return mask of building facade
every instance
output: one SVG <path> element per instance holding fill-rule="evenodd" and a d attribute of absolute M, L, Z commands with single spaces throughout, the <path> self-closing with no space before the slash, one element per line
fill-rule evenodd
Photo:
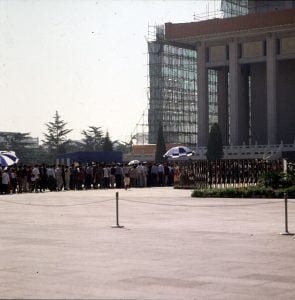
<path fill-rule="evenodd" d="M 163 29 L 153 42 L 149 42 L 149 68 L 150 88 L 149 111 L 149 143 L 156 143 L 157 130 L 161 121 L 167 143 L 179 143 L 200 149 L 200 158 L 204 158 L 211 125 L 217 122 L 221 129 L 224 146 L 229 159 L 232 153 L 243 158 L 252 157 L 278 157 L 284 147 L 289 151 L 295 151 L 295 68 L 295 1 L 229 0 L 222 0 L 223 18 L 216 18 L 209 20 L 178 24 L 166 23 Z M 260 155 L 263 150 L 266 155 Z"/>
<path fill-rule="evenodd" d="M 221 128 L 225 144 L 234 145 L 251 144 L 255 143 L 262 144 L 278 144 L 282 141 L 286 144 L 294 143 L 295 134 L 295 104 L 293 95 L 295 91 L 295 9 L 288 9 L 252 14 L 225 19 L 217 19 L 191 23 L 179 24 L 167 23 L 165 28 L 167 40 L 196 46 L 198 56 L 197 62 L 198 114 L 198 146 L 206 146 L 209 133 L 208 108 L 208 71 L 214 69 L 218 74 L 218 122 Z"/>

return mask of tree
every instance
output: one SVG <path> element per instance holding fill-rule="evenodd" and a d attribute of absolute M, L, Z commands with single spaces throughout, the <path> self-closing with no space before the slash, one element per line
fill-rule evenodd
<path fill-rule="evenodd" d="M 166 159 L 162 156 L 166 153 L 166 148 L 164 136 L 162 123 L 160 121 L 158 132 L 156 148 L 155 158 L 155 162 L 158 163 L 162 162 Z"/>
<path fill-rule="evenodd" d="M 45 138 L 45 139 L 41 141 L 45 144 L 44 145 L 48 147 L 50 153 L 54 155 L 62 153 L 65 153 L 66 149 L 67 148 L 65 148 L 68 142 L 66 135 L 72 131 L 72 129 L 67 129 L 65 128 L 67 124 L 64 120 L 62 120 L 60 115 L 59 115 L 57 110 L 53 118 L 55 120 L 53 121 L 45 124 L 47 128 L 47 133 L 43 133 Z"/>
<path fill-rule="evenodd" d="M 105 151 L 113 151 L 113 146 L 114 142 L 112 142 L 109 136 L 109 134 L 107 130 L 105 137 L 103 139 L 102 146 L 102 150 Z"/>
<path fill-rule="evenodd" d="M 83 129 L 82 134 L 84 137 L 82 140 L 84 144 L 84 150 L 87 151 L 99 151 L 102 149 L 103 139 L 103 134 L 101 128 L 102 127 L 89 126 L 89 128 L 88 130 L 84 130 Z"/>
<path fill-rule="evenodd" d="M 223 155 L 223 148 L 221 131 L 219 125 L 216 123 L 214 123 L 211 128 L 208 141 L 207 151 L 206 155 L 208 160 L 218 160 L 222 159 Z"/>

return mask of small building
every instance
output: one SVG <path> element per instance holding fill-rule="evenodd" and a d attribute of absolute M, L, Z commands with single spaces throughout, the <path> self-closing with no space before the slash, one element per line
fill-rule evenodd
<path fill-rule="evenodd" d="M 123 158 L 124 162 L 127 162 L 132 160 L 136 160 L 149 162 L 153 162 L 155 159 L 156 148 L 156 144 L 145 144 L 141 145 L 137 144 L 138 145 L 132 145 L 131 150 L 129 153 L 124 154 Z M 166 148 L 167 150 L 173 147 L 178 146 L 180 145 L 178 144 L 166 144 Z"/>

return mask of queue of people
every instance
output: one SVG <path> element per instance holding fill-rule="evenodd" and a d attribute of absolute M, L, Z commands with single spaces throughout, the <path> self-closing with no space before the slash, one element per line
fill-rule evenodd
<path fill-rule="evenodd" d="M 91 164 L 81 165 L 72 164 L 71 166 L 59 165 L 56 166 L 43 164 L 39 165 L 20 165 L 4 168 L 0 167 L 1 182 L 0 189 L 0 194 L 53 191 L 72 190 L 104 189 L 115 188 L 145 187 L 166 186 L 173 186 L 178 172 L 178 168 L 166 163 L 161 164 L 151 163 L 140 163 L 132 165 L 117 163 L 108 164 L 96 162 Z"/>

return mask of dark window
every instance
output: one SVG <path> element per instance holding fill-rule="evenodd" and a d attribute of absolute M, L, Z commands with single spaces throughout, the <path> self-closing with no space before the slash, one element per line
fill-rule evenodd
<path fill-rule="evenodd" d="M 205 54 L 206 58 L 206 62 L 209 62 L 209 47 L 206 47 Z"/>
<path fill-rule="evenodd" d="M 280 43 L 280 39 L 277 39 L 276 42 L 276 54 L 280 54 L 281 50 L 280 48 L 281 44 Z"/>
<path fill-rule="evenodd" d="M 242 56 L 242 46 L 239 42 L 238 47 L 238 58 L 241 58 Z"/>
<path fill-rule="evenodd" d="M 267 52 L 266 54 L 267 51 L 266 49 L 267 49 L 266 45 L 266 41 L 264 39 L 263 44 L 263 56 L 266 56 Z"/>

